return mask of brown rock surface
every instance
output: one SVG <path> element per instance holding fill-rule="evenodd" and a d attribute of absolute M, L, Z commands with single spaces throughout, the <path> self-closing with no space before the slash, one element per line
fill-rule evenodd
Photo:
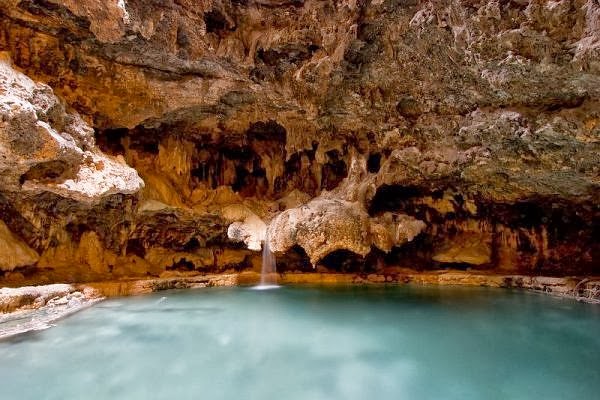
<path fill-rule="evenodd" d="M 283 253 L 297 245 L 304 249 L 313 265 L 329 254 L 341 250 L 349 251 L 363 257 L 367 255 L 374 246 L 387 253 L 395 246 L 399 246 L 410 241 L 425 228 L 425 223 L 407 215 L 387 212 L 373 219 L 368 215 L 366 202 L 375 177 L 367 172 L 366 160 L 360 158 L 352 160 L 348 177 L 343 180 L 336 189 L 324 192 L 304 205 L 286 210 L 275 217 L 269 224 L 268 237 L 272 252 Z"/>
<path fill-rule="evenodd" d="M 254 254 L 267 232 L 283 269 L 304 270 L 314 265 L 373 272 L 390 266 L 476 268 L 552 275 L 599 274 L 600 168 L 600 4 L 593 0 L 527 1 L 322 1 L 216 0 L 202 1 L 0 0 L 0 183 L 0 218 L 9 230 L 0 243 L 18 243 L 30 257 L 11 261 L 0 279 L 13 286 L 27 282 L 86 281 L 181 272 L 254 268 Z"/>
<path fill-rule="evenodd" d="M 5 271 L 11 271 L 18 267 L 20 267 L 34 264 L 38 261 L 39 255 L 25 243 L 13 234 L 4 223 L 0 220 L 0 270 Z"/>

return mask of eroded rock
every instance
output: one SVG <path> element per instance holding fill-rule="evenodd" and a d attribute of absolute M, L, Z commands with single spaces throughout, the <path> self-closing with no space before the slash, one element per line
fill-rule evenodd
<path fill-rule="evenodd" d="M 36 83 L 11 67 L 10 62 L 5 53 L 0 60 L 0 110 L 2 122 L 0 129 L 0 176 L 4 190 L 38 193 L 46 190 L 82 201 L 94 201 L 102 196 L 118 193 L 135 193 L 144 185 L 136 171 L 126 165 L 123 159 L 114 159 L 100 152 L 94 145 L 93 130 L 75 113 L 67 113 L 64 107 L 47 85 Z"/>
<path fill-rule="evenodd" d="M 273 252 L 285 252 L 297 244 L 304 249 L 313 265 L 329 254 L 339 250 L 347 250 L 363 257 L 375 246 L 388 253 L 394 246 L 398 246 L 410 241 L 425 228 L 425 223 L 407 215 L 388 213 L 372 219 L 368 214 L 366 203 L 370 195 L 369 190 L 372 186 L 373 177 L 367 172 L 366 159 L 358 157 L 353 159 L 348 177 L 333 191 L 327 192 L 305 204 L 285 211 L 275 217 L 269 226 L 267 239 Z"/>
<path fill-rule="evenodd" d="M 11 232 L 8 228 L 5 223 L 0 220 L 0 270 L 5 271 L 11 271 L 18 267 L 33 265 L 38 261 L 39 255 L 25 243 Z"/>
<path fill-rule="evenodd" d="M 239 243 L 257 250 L 272 219 L 283 267 L 294 270 L 328 255 L 363 258 L 372 270 L 396 266 L 426 268 L 442 264 L 546 274 L 599 274 L 598 261 L 600 119 L 599 4 L 590 0 L 485 2 L 427 1 L 418 2 L 218 1 L 161 3 L 136 1 L 56 0 L 41 2 L 9 0 L 0 3 L 0 47 L 15 67 L 2 66 L 0 154 L 0 217 L 14 237 L 41 256 L 32 266 L 21 261 L 1 278 L 18 285 L 26 281 L 85 280 L 227 268 L 250 268 L 253 253 Z"/>
<path fill-rule="evenodd" d="M 31 331 L 47 329 L 57 320 L 91 305 L 103 299 L 102 295 L 96 289 L 89 287 L 84 288 L 83 293 L 73 286 L 62 284 L 54 284 L 42 286 L 29 286 L 17 288 L 0 288 L 0 339 Z"/>

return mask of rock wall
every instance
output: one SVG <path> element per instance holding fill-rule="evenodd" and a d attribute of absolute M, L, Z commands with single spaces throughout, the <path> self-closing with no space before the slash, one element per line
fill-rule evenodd
<path fill-rule="evenodd" d="M 431 269 L 452 268 L 553 275 L 600 275 L 600 265 L 600 5 L 597 0 L 447 1 L 393 0 L 213 0 L 199 1 L 0 0 L 0 250 L 0 283 L 12 285 L 55 281 L 76 282 L 135 276 L 259 269 L 261 244 L 267 237 L 278 256 L 278 269 L 378 272 L 395 268 Z"/>

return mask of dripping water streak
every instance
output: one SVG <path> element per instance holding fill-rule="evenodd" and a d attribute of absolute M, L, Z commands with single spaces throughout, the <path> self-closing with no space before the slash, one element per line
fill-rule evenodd
<path fill-rule="evenodd" d="M 276 262 L 275 255 L 271 252 L 269 244 L 268 235 L 268 227 L 265 235 L 265 239 L 263 243 L 262 256 L 261 281 L 259 285 L 254 288 L 260 290 L 271 289 L 279 287 L 276 283 Z"/>

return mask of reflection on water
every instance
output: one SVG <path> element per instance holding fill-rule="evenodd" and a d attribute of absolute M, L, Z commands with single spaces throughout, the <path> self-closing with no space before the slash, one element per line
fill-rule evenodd
<path fill-rule="evenodd" d="M 167 293 L 106 301 L 60 322 L 57 327 L 0 343 L 0 399 L 290 399 L 584 399 L 596 398 L 600 390 L 600 307 L 535 294 L 472 288 L 463 289 L 406 287 L 354 287 L 329 288 L 311 287 L 285 287 L 271 291 L 256 291 L 243 288 L 217 288 Z"/>

